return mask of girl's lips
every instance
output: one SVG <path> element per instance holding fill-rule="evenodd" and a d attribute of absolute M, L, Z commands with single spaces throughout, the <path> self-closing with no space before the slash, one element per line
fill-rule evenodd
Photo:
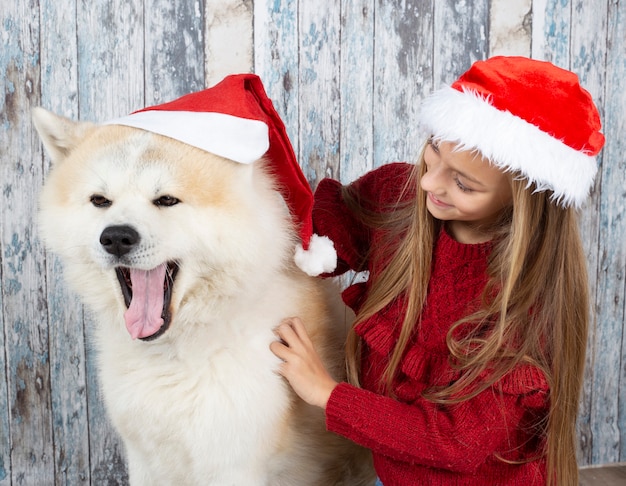
<path fill-rule="evenodd" d="M 433 204 L 439 207 L 443 208 L 447 208 L 451 207 L 451 205 L 444 203 L 431 193 L 429 191 L 428 196 L 428 197 Z"/>

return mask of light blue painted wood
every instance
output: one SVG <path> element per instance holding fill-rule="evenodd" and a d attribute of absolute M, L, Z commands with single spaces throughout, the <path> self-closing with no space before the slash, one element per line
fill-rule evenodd
<path fill-rule="evenodd" d="M 339 131 L 340 162 L 338 178 L 345 183 L 351 182 L 373 168 L 373 134 L 375 129 L 373 115 L 374 65 L 373 61 L 374 43 L 374 23 L 376 3 L 374 0 L 343 0 L 341 10 L 340 83 L 340 98 L 341 114 Z"/>
<path fill-rule="evenodd" d="M 9 400 L 8 390 L 6 352 L 7 348 L 4 337 L 5 321 L 4 316 L 4 312 L 0 312 L 0 343 L 0 370 L 2 370 L 0 382 L 0 486 L 9 486 L 11 483 L 11 469 L 10 446 L 11 442 L 10 429 Z M 0 309 L 4 309 L 3 298 L 4 291 L 2 265 L 0 265 Z M 4 171 L 0 170 L 3 181 L 4 179 Z M 2 232 L 0 227 L 0 239 Z"/>
<path fill-rule="evenodd" d="M 609 31 L 608 41 L 611 46 L 611 55 L 607 60 L 607 65 L 611 66 L 607 73 L 607 81 L 606 98 L 611 100 L 610 104 L 606 103 L 606 122 L 610 129 L 610 135 L 612 139 L 612 154 L 619 167 L 624 170 L 626 166 L 626 94 L 623 81 L 626 70 L 626 2 L 613 2 L 610 6 L 608 27 Z M 618 330 L 618 338 L 621 332 L 621 341 L 617 339 L 613 340 L 613 345 L 619 348 L 620 352 L 616 353 L 621 366 L 615 366 L 619 371 L 619 381 L 611 385 L 616 388 L 619 395 L 618 404 L 618 427 L 620 435 L 619 461 L 626 461 L 626 329 L 623 320 Z M 617 195 L 615 199 L 616 203 L 623 207 L 626 201 L 626 195 L 623 186 L 615 189 Z M 621 245 L 624 250 L 626 244 L 622 241 L 605 240 L 607 251 L 611 251 L 614 245 Z M 621 217 L 619 224 L 626 227 L 626 221 Z M 626 269 L 626 261 L 622 261 L 624 271 Z M 598 462 L 602 459 L 595 457 L 591 459 Z"/>
<path fill-rule="evenodd" d="M 299 127 L 298 135 L 299 145 L 298 159 L 307 178 L 314 187 L 324 177 L 339 178 L 340 80 L 340 1 L 325 2 L 324 8 L 313 2 L 300 2 L 299 11 L 299 102 L 300 106 L 298 123 Z"/>
<path fill-rule="evenodd" d="M 435 20 L 433 57 L 434 73 L 434 87 L 438 88 L 442 85 L 451 83 L 477 60 L 487 58 L 489 51 L 489 41 L 488 37 L 489 25 L 489 0 L 480 0 L 459 2 L 454 0 L 446 0 L 434 4 Z"/>
<path fill-rule="evenodd" d="M 603 157 L 599 220 L 600 236 L 598 251 L 599 256 L 597 308 L 597 326 L 595 344 L 595 358 L 592 382 L 593 389 L 592 404 L 592 463 L 624 461 L 626 450 L 626 409 L 624 405 L 626 376 L 624 353 L 624 274 L 626 267 L 626 215 L 624 186 L 626 188 L 626 125 L 624 117 L 626 110 L 626 97 L 623 87 L 623 81 L 626 65 L 626 7 L 623 2 L 609 2 L 607 38 L 609 48 L 606 60 L 604 118 L 607 141 Z"/>
<path fill-rule="evenodd" d="M 267 93 L 284 123 L 296 155 L 300 153 L 299 133 L 298 129 L 299 117 L 299 76 L 298 67 L 299 53 L 298 8 L 299 2 L 295 0 L 255 0 L 254 5 L 254 72 L 260 76 L 265 86 Z"/>
<path fill-rule="evenodd" d="M 75 296 L 68 291 L 65 284 L 60 263 L 57 259 L 45 254 L 46 272 L 49 332 L 52 433 L 55 446 L 54 451 L 55 485 L 71 485 L 90 484 L 90 457 L 87 395 L 86 356 L 82 307 Z M 78 65 L 77 58 L 75 2 L 69 1 L 64 4 L 51 0 L 40 2 L 41 34 L 41 105 L 65 116 L 76 117 L 78 112 Z"/>
<path fill-rule="evenodd" d="M 80 118 L 95 121 L 101 121 L 122 116 L 145 106 L 144 85 L 145 68 L 144 21 L 143 2 L 139 0 L 96 0 L 89 2 L 77 2 L 77 31 L 79 98 Z"/>
<path fill-rule="evenodd" d="M 544 50 L 541 57 L 542 58 L 561 66 L 567 66 L 567 62 L 569 58 L 570 25 L 571 17 L 571 2 L 568 0 L 547 0 L 545 3 L 545 12 L 540 13 L 545 20 L 544 31 Z"/>
<path fill-rule="evenodd" d="M 165 102 L 193 91 L 201 90 L 205 87 L 204 56 L 204 29 L 202 5 L 198 0 L 187 2 L 173 2 L 169 0 L 146 0 L 144 4 L 145 18 L 145 58 L 141 66 L 145 74 L 145 105 L 153 105 Z"/>
<path fill-rule="evenodd" d="M 435 1 L 407 1 L 405 2 L 377 2 L 375 11 L 374 42 L 374 167 L 393 161 L 416 161 L 424 141 L 417 133 L 419 100 L 432 91 L 433 76 L 432 71 L 433 34 L 435 27 L 433 23 L 433 10 Z"/>
<path fill-rule="evenodd" d="M 38 101 L 40 82 L 39 59 L 39 40 L 40 28 L 38 12 L 21 3 L 3 4 L 3 46 L 0 50 L 0 78 L 4 91 L 1 120 L 2 134 L 1 192 L 0 235 L 2 290 L 2 304 L 5 364 L 5 396 L 0 399 L 6 407 L 0 425 L 8 424 L 8 434 L 0 431 L 0 436 L 6 441 L 7 434 L 11 441 L 2 454 L 3 482 L 7 484 L 37 484 L 40 477 L 52 478 L 54 473 L 50 404 L 49 350 L 44 271 L 41 255 L 42 250 L 33 229 L 36 202 L 42 178 L 43 158 L 29 119 L 29 110 Z"/>

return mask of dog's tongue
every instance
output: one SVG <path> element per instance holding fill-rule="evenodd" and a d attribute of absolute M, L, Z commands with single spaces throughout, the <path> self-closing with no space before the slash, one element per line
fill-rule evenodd
<path fill-rule="evenodd" d="M 166 264 L 163 264 L 149 271 L 134 269 L 130 269 L 130 275 L 132 286 L 132 299 L 129 307 L 124 315 L 127 329 L 133 339 L 148 337 L 154 334 L 160 329 L 163 324 L 162 314 L 164 298 L 164 281 L 166 268 Z"/>

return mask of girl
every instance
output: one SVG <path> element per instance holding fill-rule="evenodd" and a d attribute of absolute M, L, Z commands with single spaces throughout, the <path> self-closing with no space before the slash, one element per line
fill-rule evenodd
<path fill-rule="evenodd" d="M 344 299 L 356 312 L 356 321 L 347 345 L 348 383 L 336 383 L 323 367 L 298 317 L 287 320 L 276 329 L 279 339 L 270 348 L 283 362 L 281 372 L 304 400 L 325 409 L 327 428 L 371 449 L 380 483 L 386 485 L 578 485 L 575 452 L 575 423 L 583 370 L 589 309 L 586 268 L 577 222 L 577 211 L 592 185 L 596 170 L 595 157 L 604 145 L 598 113 L 589 94 L 580 87 L 576 75 L 548 63 L 517 57 L 497 57 L 477 62 L 453 84 L 434 93 L 423 102 L 421 117 L 429 136 L 418 165 L 391 164 L 372 171 L 345 188 L 333 180 L 323 180 L 316 191 L 313 217 L 316 232 L 334 240 L 339 259 L 335 275 L 350 269 L 369 272 L 368 282 L 353 285 L 344 291 Z"/>

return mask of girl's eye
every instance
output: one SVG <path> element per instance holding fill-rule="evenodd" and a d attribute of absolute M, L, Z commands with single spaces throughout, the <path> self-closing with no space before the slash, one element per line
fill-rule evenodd
<path fill-rule="evenodd" d="M 439 153 L 439 143 L 435 140 L 433 136 L 432 136 L 428 138 L 428 143 L 431 147 L 435 153 Z"/>
<path fill-rule="evenodd" d="M 472 192 L 472 189 L 466 186 L 462 183 L 458 177 L 455 177 L 455 182 L 461 191 L 466 192 Z"/>

